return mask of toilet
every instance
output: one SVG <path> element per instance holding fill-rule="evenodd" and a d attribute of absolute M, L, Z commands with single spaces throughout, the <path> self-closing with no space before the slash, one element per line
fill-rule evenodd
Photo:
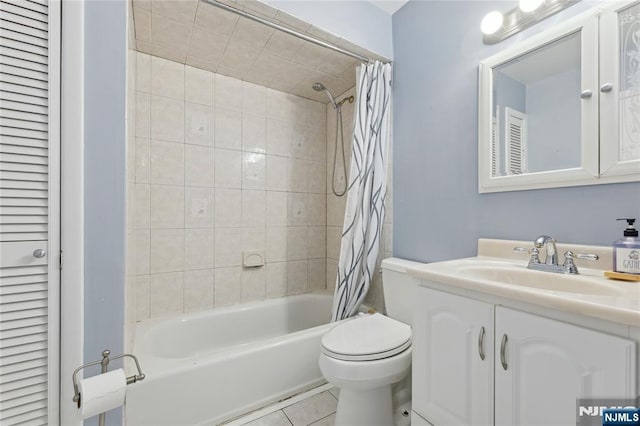
<path fill-rule="evenodd" d="M 412 342 L 412 324 L 414 296 L 417 280 L 407 275 L 407 268 L 418 263 L 396 258 L 389 258 L 382 262 L 383 287 L 387 316 L 378 313 L 370 314 L 362 314 L 342 322 L 326 333 L 322 339 L 322 348 L 319 360 L 320 370 L 327 381 L 340 389 L 335 426 L 393 426 L 394 420 L 392 386 L 399 382 L 409 374 L 411 368 Z"/>

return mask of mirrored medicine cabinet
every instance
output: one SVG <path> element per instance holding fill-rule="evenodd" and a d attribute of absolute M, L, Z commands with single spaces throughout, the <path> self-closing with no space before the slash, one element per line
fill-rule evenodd
<path fill-rule="evenodd" d="M 636 181 L 640 181 L 640 0 L 610 3 L 566 21 L 497 54 L 481 62 L 479 68 L 479 193 Z"/>

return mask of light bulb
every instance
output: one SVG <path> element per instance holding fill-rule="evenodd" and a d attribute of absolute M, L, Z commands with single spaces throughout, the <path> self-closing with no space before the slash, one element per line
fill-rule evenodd
<path fill-rule="evenodd" d="M 531 12 L 539 8 L 544 2 L 544 0 L 519 0 L 519 7 L 522 11 L 526 13 Z"/>
<path fill-rule="evenodd" d="M 493 34 L 499 30 L 502 27 L 504 18 L 501 12 L 497 11 L 493 11 L 486 14 L 481 23 L 481 32 L 487 35 Z"/>

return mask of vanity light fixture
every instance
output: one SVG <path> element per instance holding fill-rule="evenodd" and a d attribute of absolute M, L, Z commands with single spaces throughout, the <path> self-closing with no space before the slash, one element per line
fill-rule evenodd
<path fill-rule="evenodd" d="M 481 27 L 484 44 L 495 44 L 522 31 L 527 28 L 564 9 L 577 3 L 582 0 L 519 0 L 519 6 L 503 13 L 495 11 L 488 13 L 482 20 Z M 502 19 L 496 29 L 497 13 Z M 492 32 L 486 31 L 485 30 L 493 30 Z"/>
<path fill-rule="evenodd" d="M 521 11 L 526 13 L 535 11 L 537 9 L 544 3 L 544 0 L 519 0 L 519 7 Z"/>
<path fill-rule="evenodd" d="M 483 19 L 481 23 L 481 29 L 482 33 L 486 35 L 490 35 L 496 33 L 502 27 L 504 20 L 503 14 L 498 11 L 492 11 L 487 14 Z"/>

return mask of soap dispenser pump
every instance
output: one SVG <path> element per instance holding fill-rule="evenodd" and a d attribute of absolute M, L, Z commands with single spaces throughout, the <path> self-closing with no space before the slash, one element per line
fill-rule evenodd
<path fill-rule="evenodd" d="M 618 272 L 632 274 L 640 274 L 640 240 L 638 230 L 633 226 L 636 220 L 635 218 L 624 218 L 616 220 L 627 220 L 628 226 L 624 231 L 624 237 L 618 240 L 613 243 L 613 268 L 615 272 Z"/>

